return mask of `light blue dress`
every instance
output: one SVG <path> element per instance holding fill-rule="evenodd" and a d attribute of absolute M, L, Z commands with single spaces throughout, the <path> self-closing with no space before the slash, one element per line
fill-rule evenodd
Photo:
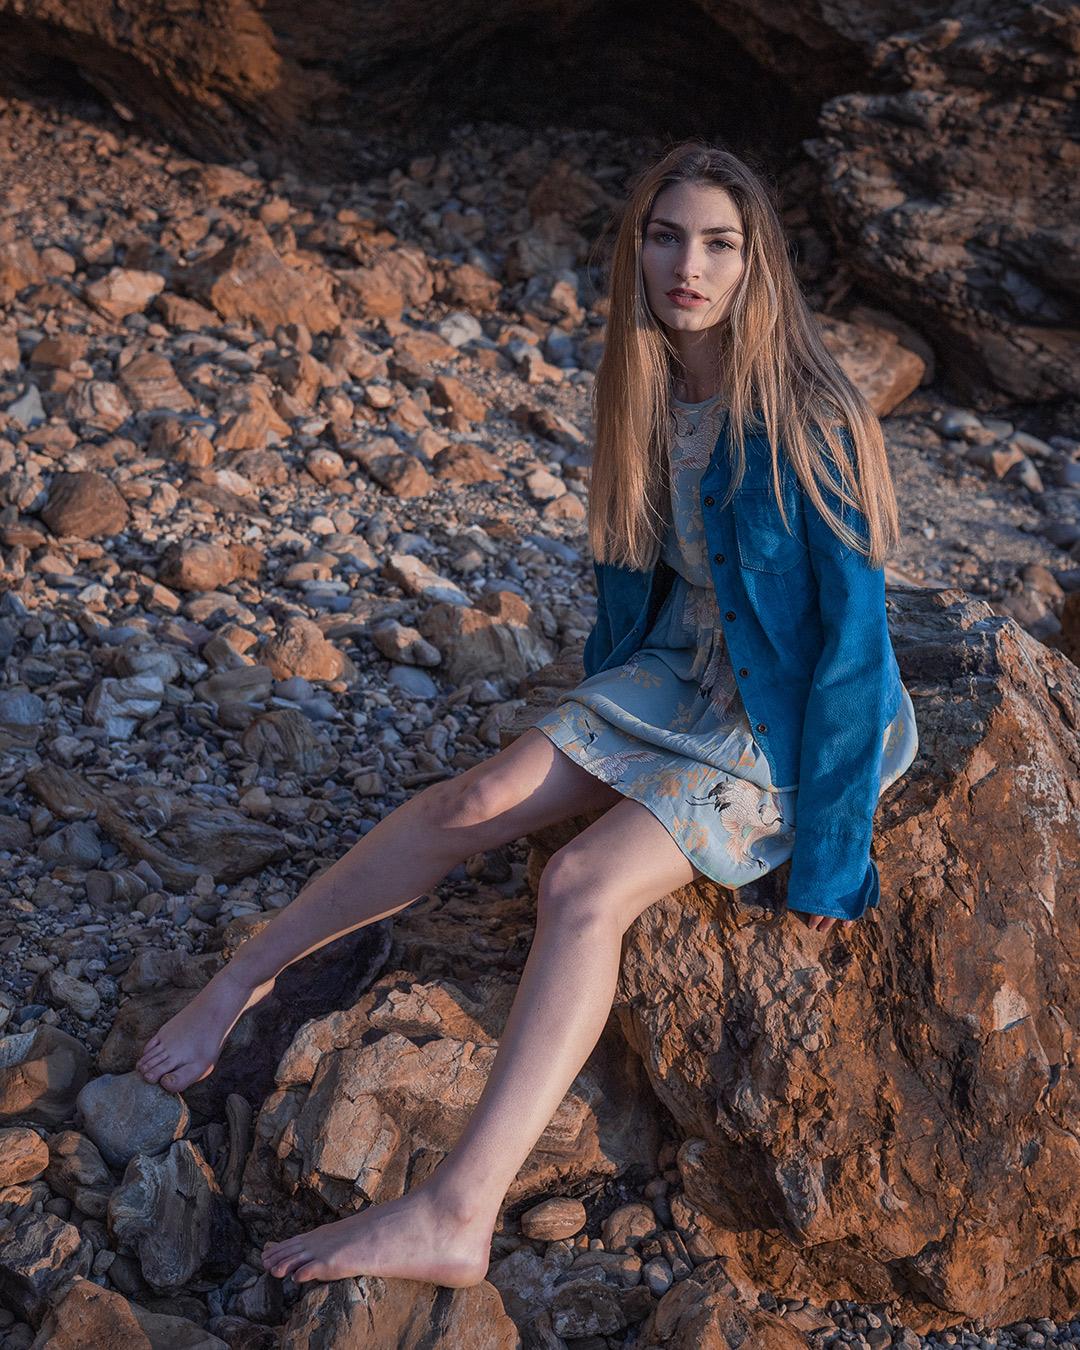
<path fill-rule="evenodd" d="M 795 835 L 797 784 L 772 785 L 768 761 L 754 739 L 730 662 L 709 570 L 698 483 L 712 455 L 724 410 L 714 399 L 693 403 L 674 400 L 675 428 L 671 441 L 671 508 L 661 556 L 676 572 L 671 589 L 639 650 L 622 666 L 598 672 L 564 694 L 533 724 L 581 767 L 651 810 L 699 872 L 733 890 L 764 875 L 792 856 Z M 880 792 L 904 775 L 917 754 L 918 737 L 911 697 L 903 686 L 901 708 L 883 735 Z"/>

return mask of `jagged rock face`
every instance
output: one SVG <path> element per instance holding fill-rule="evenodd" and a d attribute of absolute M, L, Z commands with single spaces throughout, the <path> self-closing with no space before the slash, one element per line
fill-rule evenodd
<path fill-rule="evenodd" d="M 974 406 L 990 406 L 996 393 L 1034 402 L 1080 395 L 1080 366 L 1074 359 L 1080 152 L 1070 131 L 1080 33 L 1075 8 L 1000 0 L 959 13 L 956 4 L 870 6 L 859 4 L 765 6 L 753 0 L 724 5 L 685 4 L 680 21 L 708 62 L 712 41 L 724 78 L 711 80 L 729 115 L 713 118 L 730 142 L 770 151 L 763 126 L 778 124 L 817 161 L 827 210 L 850 276 L 889 309 L 932 334 L 945 373 Z M 553 105 L 587 123 L 612 117 L 625 129 L 636 125 L 642 82 L 622 79 L 635 95 L 620 102 L 617 81 L 606 98 L 602 67 L 592 110 L 567 102 L 595 81 L 572 78 L 587 38 L 590 6 L 532 3 L 528 7 L 426 6 L 422 18 L 408 5 L 290 6 L 231 0 L 172 6 L 167 27 L 133 0 L 46 0 L 28 16 L 23 0 L 0 0 L 0 88 L 38 59 L 44 76 L 65 60 L 128 116 L 144 119 L 196 153 L 235 159 L 251 155 L 340 163 L 343 130 L 376 130 L 454 120 L 454 92 L 516 68 L 499 106 L 528 118 L 541 91 L 545 117 Z M 677 74 L 685 96 L 664 98 L 667 66 L 654 70 L 649 114 L 652 128 L 674 130 L 678 106 L 700 75 L 693 65 Z M 655 66 L 654 34 L 645 29 L 620 33 L 619 62 Z M 781 114 L 753 120 L 752 106 L 765 88 Z M 502 42 L 507 58 L 486 67 Z M 474 71 L 475 82 L 459 80 L 461 69 Z"/>
<path fill-rule="evenodd" d="M 514 989 L 500 978 L 481 980 L 467 988 L 452 980 L 412 986 L 401 970 L 383 977 L 353 1007 L 304 1024 L 276 1068 L 277 1089 L 264 1103 L 255 1127 L 256 1140 L 245 1170 L 240 1206 L 244 1219 L 274 1225 L 309 1209 L 343 1215 L 394 1199 L 421 1183 L 454 1146 L 486 1083 Z M 657 1118 L 637 1061 L 612 1021 L 507 1192 L 506 1207 L 561 1188 L 584 1186 L 646 1164 L 658 1145 Z"/>
<path fill-rule="evenodd" d="M 735 1241 L 741 1261 L 766 1287 L 773 1278 L 807 1297 L 903 1298 L 905 1325 L 926 1326 L 945 1315 L 1005 1320 L 1014 1315 L 1067 1314 L 1080 1295 L 1075 1233 L 1080 1222 L 1080 1149 L 1070 1125 L 1080 1108 L 1076 1045 L 1080 998 L 1070 956 L 1080 943 L 1080 671 L 1068 660 L 958 590 L 890 592 L 890 627 L 903 677 L 914 698 L 921 750 L 912 772 L 884 794 L 875 825 L 875 851 L 884 890 L 879 911 L 821 938 L 782 910 L 788 863 L 737 897 L 738 930 L 721 932 L 716 901 L 730 894 L 711 884 L 684 888 L 649 907 L 627 933 L 616 1011 L 658 1094 L 685 1134 L 678 1161 L 687 1193 Z M 578 821 L 536 835 L 533 874 L 576 832 Z M 559 673 L 538 674 L 534 697 L 548 704 Z M 523 728 L 536 716 L 530 705 L 516 724 Z"/>
<path fill-rule="evenodd" d="M 822 108 L 821 136 L 806 147 L 822 170 L 824 200 L 851 272 L 895 312 L 933 335 L 956 387 L 978 405 L 993 388 L 1021 400 L 1042 401 L 1080 393 L 1075 317 L 1080 290 L 1075 223 L 1080 213 L 1080 152 L 1072 125 L 1077 83 L 1080 22 L 1062 9 L 999 3 L 960 17 L 941 18 L 885 36 L 870 51 L 870 70 L 862 90 L 834 98 Z"/>

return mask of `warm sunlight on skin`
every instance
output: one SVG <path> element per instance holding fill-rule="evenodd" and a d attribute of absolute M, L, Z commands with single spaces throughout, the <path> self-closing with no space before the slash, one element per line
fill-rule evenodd
<path fill-rule="evenodd" d="M 656 319 L 666 327 L 689 372 L 716 368 L 708 358 L 709 344 L 719 341 L 721 332 L 708 333 L 728 317 L 733 298 L 744 269 L 744 242 L 741 219 L 732 198 L 720 187 L 690 182 L 671 184 L 657 194 L 642 243 L 641 263 L 647 301 Z M 695 291 L 704 300 L 686 307 L 668 295 L 671 290 L 682 287 Z"/>
<path fill-rule="evenodd" d="M 722 340 L 723 327 L 745 267 L 742 221 L 734 201 L 724 189 L 702 183 L 680 182 L 666 187 L 656 196 L 642 242 L 641 263 L 646 299 L 657 321 L 664 325 L 683 365 L 685 395 L 691 402 L 712 396 L 716 365 L 714 344 Z M 825 935 L 836 921 L 849 928 L 854 921 L 839 921 L 830 917 L 802 914 L 806 926 Z M 682 305 L 668 293 L 677 287 L 692 290 L 702 299 Z"/>

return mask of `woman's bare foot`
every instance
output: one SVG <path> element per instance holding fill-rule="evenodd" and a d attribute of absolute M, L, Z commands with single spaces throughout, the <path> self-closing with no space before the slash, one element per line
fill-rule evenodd
<path fill-rule="evenodd" d="M 262 1254 L 264 1268 L 281 1279 L 290 1274 L 296 1283 L 314 1280 L 326 1281 L 362 1275 L 405 1278 L 456 1288 L 478 1284 L 485 1278 L 489 1263 L 493 1222 L 480 1216 L 469 1218 L 455 1216 L 432 1192 L 423 1188 L 278 1243 L 267 1243 Z"/>
<path fill-rule="evenodd" d="M 244 1011 L 262 1000 L 274 986 L 275 978 L 252 987 L 230 963 L 217 972 L 205 987 L 199 991 L 189 1004 L 162 1026 L 146 1043 L 136 1067 L 148 1083 L 159 1082 L 164 1089 L 178 1093 L 212 1073 L 223 1043 Z"/>

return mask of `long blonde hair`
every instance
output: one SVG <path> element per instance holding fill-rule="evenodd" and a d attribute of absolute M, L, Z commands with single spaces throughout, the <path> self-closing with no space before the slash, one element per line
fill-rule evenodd
<path fill-rule="evenodd" d="M 867 555 L 871 566 L 879 567 L 900 541 L 897 506 L 880 423 L 868 403 L 828 350 L 796 279 L 779 217 L 763 180 L 737 156 L 693 138 L 674 147 L 636 178 L 619 219 L 611 263 L 609 311 L 604 349 L 593 386 L 594 449 L 588 498 L 588 540 L 594 559 L 644 570 L 654 564 L 665 520 L 672 361 L 677 351 L 648 305 L 641 265 L 642 244 L 656 195 L 670 183 L 695 182 L 727 190 L 741 217 L 746 262 L 730 311 L 717 374 L 717 387 L 728 393 L 734 454 L 732 491 L 745 471 L 745 428 L 767 432 L 771 453 L 774 491 L 779 495 L 778 445 L 782 444 L 788 460 L 811 500 L 840 539 Z M 869 537 L 851 529 L 824 501 L 818 482 L 833 487 L 846 507 L 857 507 L 864 514 Z M 847 454 L 845 440 L 854 447 L 854 461 Z M 827 478 L 826 458 L 836 471 Z"/>

